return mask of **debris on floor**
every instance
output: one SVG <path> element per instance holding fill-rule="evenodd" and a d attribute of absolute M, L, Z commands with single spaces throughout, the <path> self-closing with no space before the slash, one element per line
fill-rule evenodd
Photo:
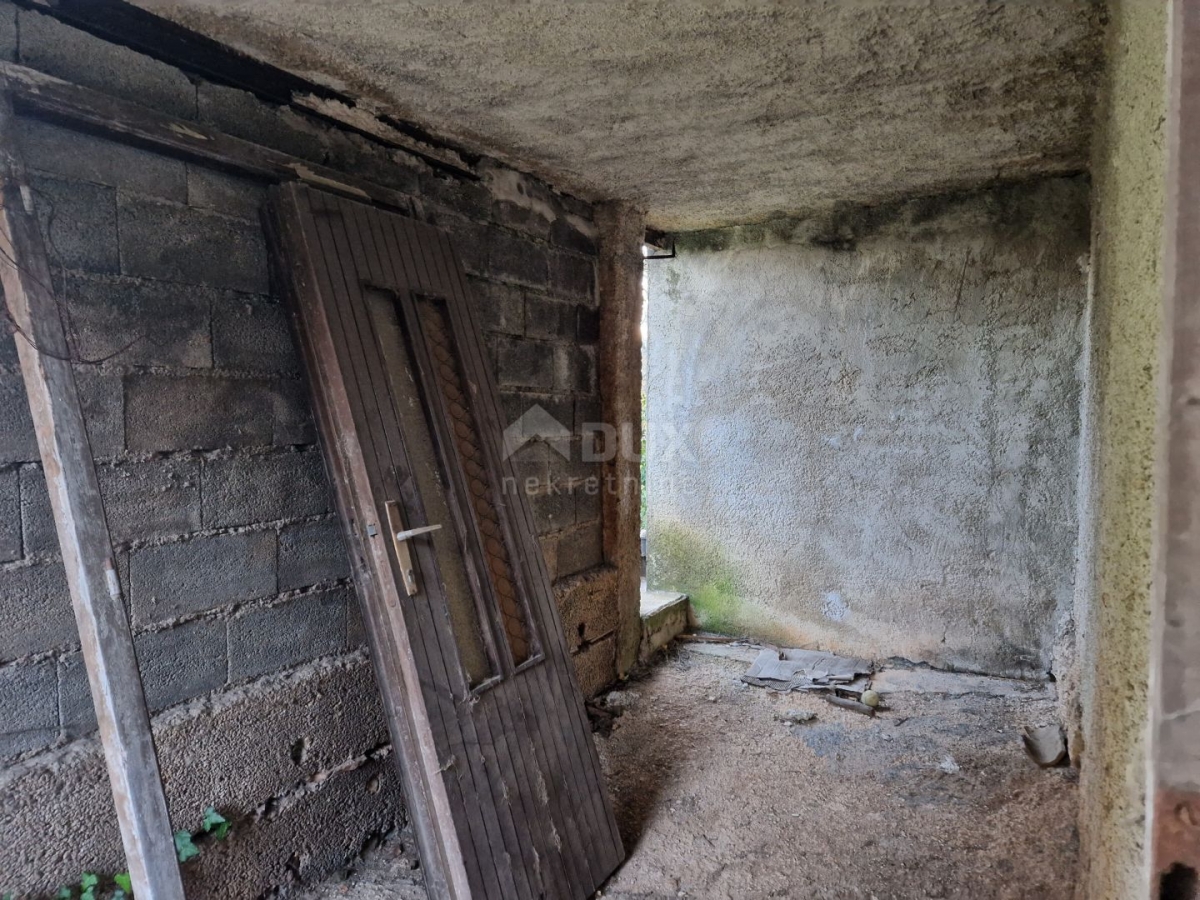
<path fill-rule="evenodd" d="M 857 694 L 868 686 L 864 679 L 873 673 L 873 664 L 867 660 L 837 656 L 829 652 L 797 649 L 763 649 L 741 679 L 750 684 L 779 691 L 829 690 L 835 687 L 852 689 L 863 683 Z"/>
<path fill-rule="evenodd" d="M 610 734 L 595 737 L 630 858 L 600 893 L 607 900 L 768 900 L 783 897 L 804 900 L 1072 900 L 1077 856 L 1077 770 L 1067 767 L 1040 769 L 1029 764 L 1019 746 L 1024 729 L 1052 720 L 1058 708 L 1053 686 L 936 672 L 937 684 L 907 689 L 882 669 L 874 685 L 898 711 L 894 717 L 872 719 L 831 710 L 816 695 L 755 689 L 740 679 L 758 651 L 732 657 L 732 645 L 706 642 L 681 646 L 598 704 L 612 712 L 623 709 Z M 329 882 L 303 900 L 418 900 L 424 890 L 407 831 L 395 838 L 404 852 L 393 851 L 389 843 L 347 878 Z M 804 724 L 780 724 L 791 711 L 816 714 Z"/>
<path fill-rule="evenodd" d="M 863 703 L 854 699 L 832 695 L 825 695 L 824 700 L 832 705 L 871 717 L 876 716 L 876 708 Z"/>
<path fill-rule="evenodd" d="M 1023 741 L 1026 752 L 1040 767 L 1049 768 L 1060 765 L 1067 756 L 1067 743 L 1065 733 L 1061 725 L 1054 724 L 1037 727 L 1028 727 L 1024 729 Z"/>
<path fill-rule="evenodd" d="M 811 711 L 793 709 L 776 714 L 775 718 L 779 721 L 789 724 L 802 724 L 810 722 L 816 719 L 817 715 Z"/>

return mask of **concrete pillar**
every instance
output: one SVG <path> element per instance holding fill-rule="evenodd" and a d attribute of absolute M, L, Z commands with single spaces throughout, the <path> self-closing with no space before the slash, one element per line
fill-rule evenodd
<path fill-rule="evenodd" d="M 1162 120 L 1165 112 L 1166 4 L 1129 0 L 1111 0 L 1106 35 L 1106 73 L 1099 104 L 1092 167 L 1094 183 L 1090 352 L 1087 362 L 1088 401 L 1083 425 L 1088 481 L 1082 496 L 1078 610 L 1082 737 L 1080 821 L 1082 868 L 1077 895 L 1081 900 L 1138 900 L 1147 896 L 1145 832 L 1145 773 L 1149 670 L 1155 441 L 1162 297 L 1162 219 L 1165 167 Z"/>
<path fill-rule="evenodd" d="M 615 600 L 619 613 L 616 661 L 618 674 L 624 676 L 636 662 L 640 638 L 640 496 L 641 394 L 642 247 L 645 227 L 642 213 L 627 203 L 611 202 L 597 206 L 595 217 L 599 232 L 598 290 L 600 301 L 600 335 L 599 376 L 604 421 L 615 430 L 616 446 L 605 446 L 603 509 L 605 562 L 617 569 Z"/>
<path fill-rule="evenodd" d="M 1165 217 L 1163 377 L 1159 455 L 1157 472 L 1156 539 L 1151 635 L 1151 724 L 1148 781 L 1149 806 L 1147 844 L 1151 855 L 1150 896 L 1167 900 L 1195 896 L 1200 866 L 1200 526 L 1200 357 L 1200 153 L 1200 7 L 1189 0 L 1174 0 L 1170 5 L 1169 101 L 1166 124 L 1168 162 Z"/>

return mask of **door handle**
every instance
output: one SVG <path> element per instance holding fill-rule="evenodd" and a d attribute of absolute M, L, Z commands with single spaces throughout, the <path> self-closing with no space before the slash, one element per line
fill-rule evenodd
<path fill-rule="evenodd" d="M 414 563 L 409 542 L 412 538 L 439 530 L 443 526 L 439 524 L 408 529 L 404 527 L 399 505 L 396 501 L 387 501 L 385 505 L 389 523 L 389 530 L 400 567 L 405 589 L 408 596 L 415 596 L 420 589 L 416 576 Z"/>

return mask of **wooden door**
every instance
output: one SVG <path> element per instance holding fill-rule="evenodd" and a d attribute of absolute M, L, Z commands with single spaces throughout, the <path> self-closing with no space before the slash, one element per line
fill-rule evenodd
<path fill-rule="evenodd" d="M 274 189 L 271 228 L 278 273 L 291 294 L 327 464 L 333 479 L 362 609 L 431 896 L 459 898 L 580 898 L 591 896 L 624 857 L 526 497 L 502 449 L 502 423 L 496 392 L 460 264 L 446 234 L 405 217 L 293 184 Z"/>

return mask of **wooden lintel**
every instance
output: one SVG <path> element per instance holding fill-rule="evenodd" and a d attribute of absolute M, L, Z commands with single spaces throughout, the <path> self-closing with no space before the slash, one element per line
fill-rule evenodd
<path fill-rule="evenodd" d="M 183 890 L 150 724 L 93 459 L 46 252 L 23 167 L 12 138 L 13 110 L 8 95 L 0 95 L 0 279 L 11 317 L 21 332 L 15 339 L 54 516 L 131 879 L 136 896 L 150 900 L 183 900 Z"/>

